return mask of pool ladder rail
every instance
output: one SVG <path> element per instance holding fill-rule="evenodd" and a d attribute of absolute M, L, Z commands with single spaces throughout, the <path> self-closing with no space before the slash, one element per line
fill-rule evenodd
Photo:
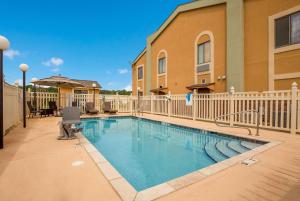
<path fill-rule="evenodd" d="M 217 126 L 222 127 L 224 127 L 239 128 L 246 129 L 249 133 L 249 135 L 252 135 L 251 129 L 249 127 L 241 126 L 233 125 L 235 124 L 229 125 L 231 124 L 227 125 L 226 123 L 218 122 L 219 119 L 225 117 L 230 116 L 234 116 L 247 113 L 257 113 L 256 124 L 256 136 L 259 136 L 260 120 L 260 111 L 259 109 L 257 110 L 251 110 L 238 112 L 234 113 L 230 113 L 222 115 L 219 116 L 215 118 L 214 122 Z"/>

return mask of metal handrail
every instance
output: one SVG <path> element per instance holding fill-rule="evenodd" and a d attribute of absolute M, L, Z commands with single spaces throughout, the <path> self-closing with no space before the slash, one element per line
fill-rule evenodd
<path fill-rule="evenodd" d="M 238 114 L 248 113 L 252 113 L 253 112 L 257 113 L 256 131 L 256 136 L 259 136 L 259 129 L 260 117 L 260 113 L 259 109 L 257 110 L 253 110 L 243 111 L 234 113 L 224 114 L 226 115 L 221 115 L 215 118 L 215 121 L 214 121 L 216 125 L 221 127 L 225 127 L 240 128 L 248 130 L 250 136 L 251 135 L 252 135 L 251 129 L 248 127 L 246 127 L 234 125 L 231 126 L 230 124 L 229 126 L 222 124 L 219 123 L 221 122 L 217 122 L 217 120 L 223 117 L 230 116 L 234 116 Z"/>

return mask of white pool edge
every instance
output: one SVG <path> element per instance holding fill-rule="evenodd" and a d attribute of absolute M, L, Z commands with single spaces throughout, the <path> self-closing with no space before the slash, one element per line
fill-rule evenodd
<path fill-rule="evenodd" d="M 282 143 L 278 141 L 270 140 L 269 139 L 268 143 L 246 152 L 209 166 L 195 171 L 177 178 L 165 182 L 155 186 L 149 188 L 139 192 L 138 193 L 135 189 L 113 166 L 102 154 L 102 153 L 95 148 L 83 134 L 79 134 L 81 144 L 85 149 L 91 158 L 111 185 L 121 198 L 122 200 L 127 201 L 150 201 L 166 195 L 182 188 L 186 187 L 199 181 L 209 176 L 224 170 L 232 166 L 252 157 L 269 149 Z M 267 140 L 258 139 L 255 137 L 249 137 L 240 136 L 241 138 L 250 139 L 254 139 L 260 141 L 265 141 Z M 239 137 L 239 136 L 229 134 L 228 132 L 223 134 Z M 195 127 L 192 127 L 178 124 L 178 125 L 193 128 Z M 223 132 L 216 131 L 220 134 Z"/>

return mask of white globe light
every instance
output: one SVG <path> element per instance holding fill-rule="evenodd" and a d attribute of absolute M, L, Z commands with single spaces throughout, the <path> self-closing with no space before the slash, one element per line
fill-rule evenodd
<path fill-rule="evenodd" d="M 9 43 L 8 39 L 3 36 L 0 35 L 0 50 L 6 50 L 9 46 L 10 43 Z"/>
<path fill-rule="evenodd" d="M 96 88 L 96 84 L 94 82 L 92 85 L 93 88 Z"/>
<path fill-rule="evenodd" d="M 21 71 L 26 72 L 28 69 L 29 68 L 27 64 L 22 64 L 19 66 Z"/>

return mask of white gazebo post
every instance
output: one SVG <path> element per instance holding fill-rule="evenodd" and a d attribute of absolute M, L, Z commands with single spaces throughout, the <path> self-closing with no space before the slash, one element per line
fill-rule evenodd
<path fill-rule="evenodd" d="M 295 82 L 292 83 L 291 92 L 291 128 L 290 130 L 291 134 L 296 134 L 297 118 L 297 96 L 298 86 L 297 88 L 298 84 Z"/>
<path fill-rule="evenodd" d="M 93 90 L 93 100 L 94 108 L 96 108 L 96 99 L 95 95 L 96 83 L 94 83 L 92 84 Z"/>
<path fill-rule="evenodd" d="M 229 95 L 230 99 L 229 97 L 230 101 L 230 117 L 229 115 L 230 122 L 230 126 L 233 126 L 234 124 L 234 114 L 233 116 L 234 110 L 234 98 L 235 88 L 232 86 L 230 89 L 230 97 Z"/>

